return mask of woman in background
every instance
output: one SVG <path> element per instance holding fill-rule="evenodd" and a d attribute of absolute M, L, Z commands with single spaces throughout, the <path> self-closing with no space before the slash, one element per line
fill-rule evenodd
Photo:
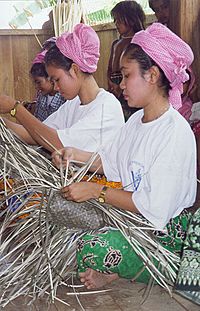
<path fill-rule="evenodd" d="M 120 35 L 120 38 L 114 41 L 112 44 L 107 73 L 108 81 L 108 90 L 112 93 L 118 98 L 121 103 L 125 118 L 126 121 L 134 111 L 135 112 L 137 109 L 128 106 L 127 102 L 122 95 L 122 91 L 119 85 L 122 79 L 122 76 L 120 70 L 120 58 L 123 51 L 129 44 L 134 34 L 141 30 L 145 28 L 145 15 L 143 11 L 141 6 L 135 1 L 121 1 L 112 9 L 111 14 L 114 20 L 117 29 Z"/>

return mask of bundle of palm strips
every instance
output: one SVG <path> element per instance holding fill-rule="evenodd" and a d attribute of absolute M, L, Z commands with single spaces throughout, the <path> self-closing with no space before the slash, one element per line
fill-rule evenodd
<path fill-rule="evenodd" d="M 58 191 L 63 185 L 63 176 L 65 172 L 65 185 L 74 182 L 79 182 L 88 176 L 88 169 L 98 154 L 93 155 L 89 162 L 80 167 L 71 162 L 66 172 L 57 170 L 49 161 L 32 147 L 24 143 L 13 134 L 5 125 L 2 119 L 0 119 L 0 214 L 1 221 L 0 234 L 0 306 L 4 307 L 20 295 L 31 297 L 31 302 L 45 295 L 53 303 L 58 298 L 58 289 L 61 284 L 70 284 L 73 274 L 76 269 L 76 241 L 84 234 L 86 230 L 77 228 L 70 229 L 65 226 L 56 224 L 48 217 L 48 211 L 52 191 Z M 157 242 L 156 238 L 152 233 L 155 229 L 149 222 L 142 217 L 133 213 L 114 208 L 114 207 L 99 203 L 95 200 L 90 200 L 91 207 L 98 209 L 105 215 L 105 225 L 119 229 L 142 260 L 152 277 L 151 283 L 155 282 L 170 292 L 170 286 L 174 283 L 179 263 L 179 257 L 164 248 Z M 159 261 L 159 269 L 154 263 Z"/>

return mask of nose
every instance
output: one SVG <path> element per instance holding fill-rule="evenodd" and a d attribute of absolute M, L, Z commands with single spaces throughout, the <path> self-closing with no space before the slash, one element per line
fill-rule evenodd
<path fill-rule="evenodd" d="M 119 24 L 119 21 L 117 20 L 114 21 L 116 27 L 118 28 Z"/>
<path fill-rule="evenodd" d="M 38 91 L 41 89 L 39 85 L 35 84 L 35 88 L 37 92 Z"/>
<path fill-rule="evenodd" d="M 54 89 L 55 91 L 59 91 L 59 87 L 57 83 L 55 81 L 54 84 Z"/>
<path fill-rule="evenodd" d="M 126 88 L 125 87 L 124 78 L 122 76 L 122 79 L 119 85 L 122 90 Z"/>

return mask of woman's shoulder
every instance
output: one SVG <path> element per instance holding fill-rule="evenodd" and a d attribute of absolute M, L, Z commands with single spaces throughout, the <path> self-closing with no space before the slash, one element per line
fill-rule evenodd
<path fill-rule="evenodd" d="M 111 47 L 111 48 L 115 48 L 114 47 L 120 40 L 121 39 L 116 39 L 112 42 Z"/>
<path fill-rule="evenodd" d="M 122 38 L 117 41 L 115 45 L 115 49 L 118 50 L 118 49 L 121 50 L 122 48 L 122 50 L 126 48 L 130 43 L 132 38 L 131 37 L 129 38 Z"/>
<path fill-rule="evenodd" d="M 108 91 L 103 88 L 101 88 L 99 92 L 97 98 L 101 101 L 102 105 L 105 101 L 106 104 L 112 103 L 110 104 L 115 103 L 119 103 L 121 105 L 119 101 L 112 93 Z"/>
<path fill-rule="evenodd" d="M 80 99 L 77 95 L 74 99 L 68 100 L 65 99 L 63 104 L 60 106 L 58 112 L 59 110 L 59 114 L 62 110 L 62 114 L 64 110 L 65 112 L 70 111 L 76 109 L 76 107 L 80 105 Z"/>
<path fill-rule="evenodd" d="M 181 126 L 183 128 L 192 130 L 191 129 L 190 124 L 188 122 L 181 114 L 181 113 L 174 108 L 172 107 L 170 107 L 170 116 L 172 120 L 172 122 L 174 126 L 175 127 L 179 128 Z"/>

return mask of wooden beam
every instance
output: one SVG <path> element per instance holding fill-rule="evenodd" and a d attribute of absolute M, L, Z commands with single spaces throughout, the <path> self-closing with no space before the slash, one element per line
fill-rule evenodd
<path fill-rule="evenodd" d="M 170 21 L 169 28 L 173 31 L 178 35 L 185 41 L 190 45 L 194 53 L 195 58 L 192 67 L 196 78 L 197 88 L 194 95 L 194 101 L 200 101 L 200 0 L 171 0 L 170 5 Z"/>

